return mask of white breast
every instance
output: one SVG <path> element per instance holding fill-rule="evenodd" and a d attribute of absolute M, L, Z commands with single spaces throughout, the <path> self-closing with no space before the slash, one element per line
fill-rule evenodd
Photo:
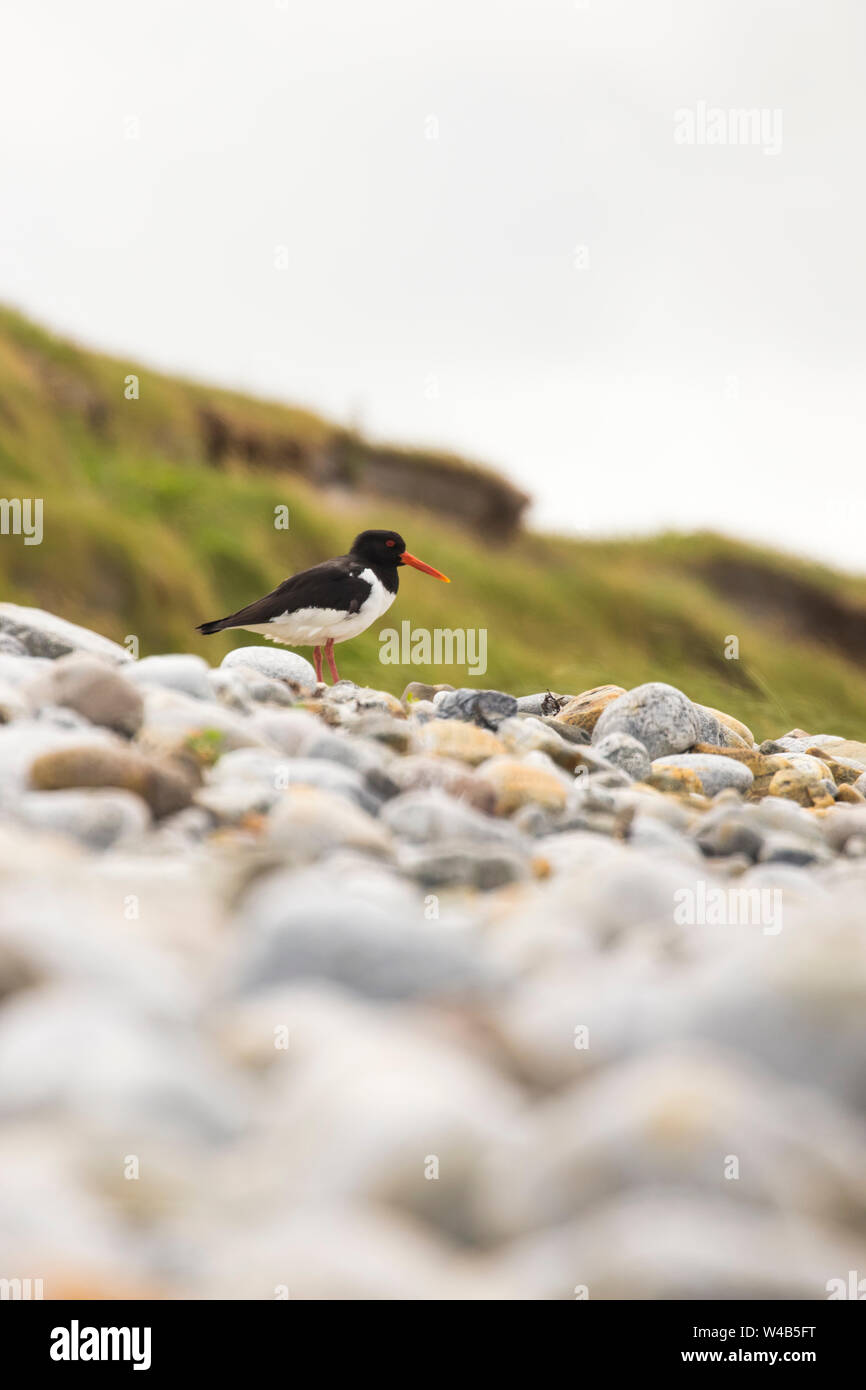
<path fill-rule="evenodd" d="M 359 635 L 388 610 L 396 598 L 381 582 L 372 570 L 365 568 L 360 577 L 370 584 L 370 594 L 356 613 L 349 613 L 339 609 L 307 608 L 280 615 L 266 623 L 246 626 L 246 630 L 261 634 L 271 640 L 290 646 L 317 646 L 332 638 L 336 644 Z"/>

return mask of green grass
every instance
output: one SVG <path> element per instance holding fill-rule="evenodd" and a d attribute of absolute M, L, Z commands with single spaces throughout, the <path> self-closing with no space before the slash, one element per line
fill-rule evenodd
<path fill-rule="evenodd" d="M 401 530 L 412 551 L 452 576 L 449 587 L 406 569 L 397 603 L 383 622 L 338 652 L 343 675 L 398 692 L 411 679 L 500 687 L 519 693 L 546 688 L 573 692 L 607 681 L 628 687 L 647 680 L 667 680 L 701 701 L 743 718 L 761 738 L 793 726 L 866 737 L 866 689 L 860 660 L 836 641 L 819 642 L 803 634 L 796 610 L 771 615 L 727 596 L 707 575 L 707 561 L 753 566 L 811 587 L 866 614 L 866 581 L 714 534 L 590 542 L 526 532 L 506 547 L 492 548 L 464 529 L 398 501 L 319 493 L 298 475 L 239 463 L 214 468 L 204 460 L 197 413 L 203 407 L 222 410 L 246 428 L 290 436 L 314 448 L 332 436 L 336 427 L 314 414 L 175 379 L 84 350 L 52 335 L 8 309 L 0 311 L 0 496 L 40 496 L 44 503 L 44 544 L 25 547 L 20 537 L 0 536 L 0 582 L 5 599 L 43 606 L 119 640 L 137 634 L 142 655 L 167 650 L 196 650 L 215 663 L 233 646 L 258 640 L 250 634 L 199 637 L 195 625 L 241 606 L 300 568 L 345 549 L 355 532 L 371 524 Z M 485 628 L 489 667 L 484 677 L 468 677 L 464 671 L 381 665 L 377 633 L 408 618 L 414 628 Z M 123 381 L 130 371 L 140 376 L 140 400 L 124 400 Z M 434 455 L 406 450 L 406 468 L 423 468 Z M 289 531 L 274 529 L 274 508 L 290 507 Z M 740 660 L 724 659 L 727 636 L 739 638 Z"/>

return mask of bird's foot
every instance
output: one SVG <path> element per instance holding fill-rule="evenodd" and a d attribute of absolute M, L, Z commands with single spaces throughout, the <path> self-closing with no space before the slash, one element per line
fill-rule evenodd
<path fill-rule="evenodd" d="M 340 681 L 340 679 L 335 660 L 333 651 L 334 645 L 334 638 L 326 640 L 325 647 L 325 653 L 334 684 Z"/>

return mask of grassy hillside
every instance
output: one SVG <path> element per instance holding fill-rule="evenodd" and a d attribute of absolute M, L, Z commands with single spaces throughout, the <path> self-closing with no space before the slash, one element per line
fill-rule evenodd
<path fill-rule="evenodd" d="M 342 674 L 397 691 L 411 678 L 499 687 L 520 693 L 547 687 L 572 692 L 609 680 L 626 686 L 657 678 L 683 686 L 693 698 L 727 709 L 750 723 L 759 737 L 794 726 L 866 737 L 866 582 L 716 536 L 663 536 L 651 540 L 586 542 L 528 533 L 493 549 L 482 536 L 401 501 L 318 487 L 301 473 L 239 453 L 214 464 L 202 442 L 201 413 L 230 414 L 236 436 L 300 439 L 311 458 L 335 433 L 333 424 L 312 414 L 166 377 L 59 340 L 11 311 L 0 311 L 0 497 L 43 498 L 44 542 L 26 547 L 20 536 L 0 536 L 0 591 L 5 599 L 44 606 L 120 640 L 136 633 L 143 654 L 175 649 L 200 651 L 212 661 L 253 635 L 198 637 L 194 625 L 239 607 L 301 567 L 344 550 L 356 531 L 370 525 L 400 529 L 412 551 L 452 576 L 448 587 L 408 570 L 384 627 L 410 618 L 413 627 L 486 628 L 488 635 L 488 673 L 474 679 L 457 669 L 382 666 L 376 628 L 339 650 Z M 432 455 L 405 452 L 406 469 L 429 467 Z M 448 459 L 456 488 L 474 465 Z M 125 399 L 124 382 L 132 372 L 139 376 L 139 399 Z M 289 532 L 273 526 L 278 506 L 290 508 Z M 739 638 L 739 661 L 724 658 L 727 636 Z"/>

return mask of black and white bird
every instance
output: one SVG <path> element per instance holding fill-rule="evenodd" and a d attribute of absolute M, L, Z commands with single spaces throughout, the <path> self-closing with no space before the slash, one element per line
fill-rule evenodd
<path fill-rule="evenodd" d="M 446 576 L 409 553 L 401 536 L 394 531 L 370 530 L 359 533 L 346 555 L 320 563 L 285 580 L 274 591 L 225 618 L 200 625 L 197 630 L 207 635 L 231 628 L 243 628 L 288 646 L 313 646 L 316 675 L 321 682 L 323 649 L 334 681 L 340 680 L 334 657 L 334 645 L 359 635 L 388 610 L 397 596 L 400 567 L 406 564 L 445 582 L 450 582 Z"/>

